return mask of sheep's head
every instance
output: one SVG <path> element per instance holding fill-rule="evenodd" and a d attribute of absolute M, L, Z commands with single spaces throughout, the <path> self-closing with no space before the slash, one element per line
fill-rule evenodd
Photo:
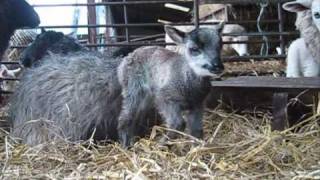
<path fill-rule="evenodd" d="M 2 64 L 0 67 L 0 89 L 6 91 L 13 91 L 14 87 L 16 83 L 17 82 L 10 80 L 12 81 L 4 80 L 2 79 L 14 78 L 18 77 L 21 72 L 21 70 L 23 69 L 19 68 L 13 70 L 9 70 L 6 66 Z"/>
<path fill-rule="evenodd" d="M 64 35 L 64 34 L 60 32 L 50 31 L 45 31 L 43 32 L 37 36 L 33 43 L 24 50 L 22 56 L 21 61 L 25 68 L 26 67 L 30 67 L 37 64 L 38 61 L 50 52 L 57 54 L 66 54 L 70 52 L 74 52 L 79 51 L 84 49 L 84 47 L 80 45 L 77 41 L 77 40 L 70 36 Z"/>
<path fill-rule="evenodd" d="M 221 55 L 222 41 L 221 34 L 224 24 L 225 23 L 221 23 L 213 28 L 200 28 L 187 33 L 182 32 L 171 26 L 166 26 L 165 31 L 176 44 L 184 46 L 185 51 L 184 55 L 188 63 L 195 73 L 200 76 L 211 76 L 215 77 L 220 75 L 224 69 L 224 67 L 221 61 Z"/>
<path fill-rule="evenodd" d="M 307 10 L 311 10 L 312 14 L 312 18 L 314 23 L 317 27 L 320 32 L 320 0 L 295 0 L 297 1 L 288 2 L 283 5 L 283 8 L 288 11 L 291 12 L 301 12 Z"/>
<path fill-rule="evenodd" d="M 40 20 L 38 15 L 32 6 L 31 6 L 24 0 L 5 0 L 4 4 L 5 3 L 7 3 L 6 11 L 6 15 L 9 20 L 8 23 L 9 23 L 11 28 L 13 29 L 17 29 L 23 27 L 30 27 L 32 28 L 37 26 L 40 24 Z"/>

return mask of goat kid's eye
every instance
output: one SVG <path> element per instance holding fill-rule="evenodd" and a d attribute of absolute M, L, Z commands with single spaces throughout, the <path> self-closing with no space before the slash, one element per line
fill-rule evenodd
<path fill-rule="evenodd" d="M 317 13 L 314 13 L 314 17 L 317 19 L 320 19 L 320 13 L 319 12 L 315 12 Z"/>
<path fill-rule="evenodd" d="M 189 49 L 191 55 L 195 56 L 200 54 L 200 49 L 196 47 L 193 47 Z"/>

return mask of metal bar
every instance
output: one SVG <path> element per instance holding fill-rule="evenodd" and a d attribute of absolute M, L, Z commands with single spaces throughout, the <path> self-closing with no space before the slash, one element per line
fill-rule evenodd
<path fill-rule="evenodd" d="M 6 91 L 0 90 L 0 95 L 10 95 L 14 93 L 15 92 L 10 91 Z"/>
<path fill-rule="evenodd" d="M 281 3 L 283 3 L 288 2 L 293 0 L 204 0 L 203 3 L 208 4 L 228 4 L 243 5 L 254 4 L 263 3 L 276 4 L 280 2 Z"/>
<path fill-rule="evenodd" d="M 286 58 L 286 56 L 284 55 L 270 55 L 266 56 L 256 55 L 253 55 L 249 56 L 226 56 L 222 57 L 222 60 L 228 62 L 247 62 L 254 59 L 254 60 L 258 61 L 271 59 L 276 60 L 282 60 Z M 154 43 L 146 45 L 144 43 L 144 45 L 133 43 L 135 44 L 106 44 L 105 46 L 109 47 L 110 46 L 117 46 L 121 47 L 130 46 L 139 46 L 137 47 L 144 46 L 150 46 L 159 45 L 163 45 L 163 43 Z M 1 64 L 20 64 L 17 62 L 9 62 L 3 61 L 5 62 L 1 62 Z M 91 47 L 96 47 L 96 45 L 95 45 Z"/>
<path fill-rule="evenodd" d="M 225 36 L 276 36 L 281 35 L 285 36 L 283 35 L 289 36 L 294 35 L 298 35 L 300 34 L 296 31 L 293 31 L 289 32 L 281 32 L 283 33 L 277 32 L 265 32 L 261 33 L 257 32 L 245 33 L 225 33 L 221 35 Z"/>
<path fill-rule="evenodd" d="M 194 15 L 194 25 L 197 30 L 199 27 L 199 20 L 200 22 L 199 17 L 199 0 L 194 0 L 194 11 L 193 9 Z"/>
<path fill-rule="evenodd" d="M 73 6 L 103 6 L 110 5 L 108 6 L 125 5 L 134 5 L 153 4 L 160 4 L 169 3 L 184 4 L 188 4 L 192 3 L 192 0 L 181 1 L 177 0 L 164 0 L 160 1 L 150 0 L 145 0 L 143 1 L 138 1 L 120 2 L 110 2 L 90 3 L 69 3 L 61 4 L 63 3 L 55 4 L 37 4 L 32 6 L 35 7 L 54 7 Z M 266 1 L 266 0 L 204 0 L 204 3 L 209 4 L 254 4 L 262 2 L 266 2 Z M 272 4 L 288 2 L 292 0 L 267 0 L 267 1 L 268 2 Z"/>
<path fill-rule="evenodd" d="M 142 1 L 134 1 L 120 2 L 122 1 L 114 2 L 108 2 L 90 3 L 68 3 L 50 4 L 36 4 L 31 6 L 36 7 L 56 7 L 75 6 L 104 6 L 109 5 L 107 6 L 125 5 L 136 5 L 155 4 L 160 4 L 171 3 L 184 4 L 188 4 L 192 3 L 192 0 L 187 1 L 169 0 L 156 1 L 154 0 L 146 0 Z"/>
<path fill-rule="evenodd" d="M 278 11 L 279 27 L 279 32 L 282 33 L 284 30 L 283 20 L 282 7 L 281 3 L 278 3 L 277 7 Z M 280 43 L 281 55 L 284 55 L 285 53 L 285 46 L 284 37 L 281 35 L 279 36 L 280 40 Z"/>
<path fill-rule="evenodd" d="M 127 44 L 129 43 L 119 43 L 95 44 L 84 44 L 84 46 L 92 47 L 96 47 L 113 46 L 125 46 L 130 46 L 130 44 L 133 46 L 152 45 L 160 45 L 171 46 L 175 46 L 177 45 L 173 43 L 157 42 L 152 42 L 152 41 L 150 42 L 133 43 Z M 242 44 L 246 43 L 251 44 L 259 44 L 265 41 L 257 40 L 252 40 L 250 41 L 224 41 L 223 44 Z M 144 38 L 140 38 L 131 40 L 131 42 L 136 42 L 146 40 L 152 37 L 146 37 Z M 10 46 L 9 48 L 23 49 L 24 48 L 29 47 L 26 45 L 22 45 L 20 46 Z M 270 43 L 278 43 L 281 41 L 277 40 L 271 40 Z M 112 36 L 111 38 L 113 38 Z"/>
<path fill-rule="evenodd" d="M 18 62 L 14 62 L 8 61 L 10 62 L 6 61 L 1 61 L 0 64 L 14 65 L 20 65 L 20 63 Z"/>
<path fill-rule="evenodd" d="M 125 24 L 128 24 L 128 18 L 127 9 L 127 5 L 123 5 L 124 19 Z M 128 27 L 125 27 L 125 31 L 126 39 L 127 42 L 130 42 L 130 38 L 129 31 Z M 123 0 L 123 2 L 126 2 L 126 0 Z"/>
<path fill-rule="evenodd" d="M 15 78 L 0 78 L 1 81 L 4 81 L 2 80 L 7 81 L 17 81 L 21 79 Z"/>
<path fill-rule="evenodd" d="M 43 28 L 47 29 L 58 28 L 86 28 L 90 27 L 92 28 L 96 28 L 101 27 L 99 28 L 118 27 L 151 27 L 164 26 L 164 24 L 160 23 L 129 23 L 127 24 L 105 24 L 81 25 L 54 25 L 40 26 L 36 28 L 40 29 Z M 227 24 L 252 24 L 256 23 L 256 20 L 244 20 L 242 21 L 231 21 L 225 23 Z M 190 23 L 187 22 L 183 23 L 168 23 L 168 25 L 180 26 L 187 25 L 194 25 L 194 23 Z M 260 21 L 263 23 L 279 23 L 279 20 L 263 20 L 265 21 Z M 218 23 L 206 23 L 200 22 L 199 25 L 213 25 Z M 33 28 L 22 28 L 25 29 L 35 29 Z"/>

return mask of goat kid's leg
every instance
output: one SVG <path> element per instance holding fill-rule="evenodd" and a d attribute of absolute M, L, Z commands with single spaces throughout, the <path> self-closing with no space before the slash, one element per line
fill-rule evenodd
<path fill-rule="evenodd" d="M 162 104 L 158 106 L 158 109 L 165 122 L 167 127 L 174 130 L 183 131 L 185 128 L 185 124 L 184 120 L 182 116 L 182 112 L 180 107 L 177 103 L 171 102 L 169 103 L 160 103 Z M 168 138 L 173 139 L 177 138 L 177 133 L 171 131 L 167 133 Z M 168 140 L 165 138 L 161 140 L 164 141 Z"/>
<path fill-rule="evenodd" d="M 196 108 L 189 110 L 189 111 L 186 116 L 187 120 L 187 127 L 190 134 L 195 137 L 200 139 L 203 138 L 203 124 L 202 120 L 203 114 L 203 108 L 201 107 L 202 108 L 198 107 L 200 108 Z"/>
<path fill-rule="evenodd" d="M 142 94 L 140 89 L 136 89 L 123 97 L 122 109 L 119 116 L 118 127 L 118 133 L 121 144 L 125 147 L 131 146 L 133 143 L 134 139 L 134 131 L 136 120 L 141 102 L 144 97 L 143 92 Z"/>

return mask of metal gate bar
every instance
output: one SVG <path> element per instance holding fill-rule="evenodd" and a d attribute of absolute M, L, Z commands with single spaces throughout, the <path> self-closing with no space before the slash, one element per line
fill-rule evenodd
<path fill-rule="evenodd" d="M 116 2 L 108 2 L 92 3 L 95 1 L 92 0 L 87 3 L 56 4 L 38 4 L 33 7 L 53 7 L 76 6 L 90 7 L 101 6 L 123 6 L 124 20 L 124 24 L 117 24 L 113 23 L 107 24 L 102 24 L 90 23 L 87 25 L 58 25 L 40 26 L 39 28 L 53 29 L 66 28 L 87 28 L 91 29 L 98 28 L 125 28 L 125 34 L 117 36 L 109 37 L 107 38 L 122 38 L 123 42 L 99 44 L 91 40 L 96 39 L 97 35 L 89 35 L 90 43 L 84 46 L 95 48 L 98 47 L 121 46 L 149 46 L 158 45 L 162 46 L 169 45 L 173 45 L 172 43 L 168 43 L 151 41 L 146 41 L 153 38 L 159 38 L 164 37 L 165 34 L 159 34 L 150 36 L 138 35 L 131 35 L 129 29 L 135 27 L 162 27 L 165 25 L 161 23 L 130 23 L 128 19 L 128 9 L 132 5 L 161 4 L 169 3 L 193 5 L 194 22 L 170 23 L 172 25 L 193 25 L 196 27 L 203 25 L 215 24 L 213 23 L 201 23 L 199 17 L 199 9 L 200 1 L 198 0 L 189 1 L 171 0 L 148 0 L 134 1 L 120 0 Z M 277 5 L 277 11 L 278 15 L 276 19 L 261 20 L 260 24 L 273 24 L 278 23 L 278 31 L 267 32 L 257 33 L 259 32 L 239 33 L 234 33 L 222 34 L 225 36 L 242 36 L 257 37 L 266 36 L 278 39 L 270 39 L 270 43 L 279 43 L 281 50 L 281 55 L 270 55 L 266 56 L 260 55 L 254 55 L 241 57 L 235 56 L 223 57 L 224 60 L 230 62 L 254 60 L 264 60 L 269 59 L 282 60 L 286 58 L 285 53 L 285 37 L 290 36 L 296 36 L 300 33 L 296 31 L 285 31 L 284 26 L 284 20 L 282 6 L 281 8 L 282 3 L 290 1 L 291 0 L 204 0 L 205 3 L 212 4 L 257 4 L 261 2 L 268 2 Z M 261 40 L 249 40 L 247 41 L 232 41 L 222 42 L 225 44 L 234 44 L 238 43 L 259 44 L 265 42 Z M 255 20 L 235 20 L 226 22 L 226 24 L 254 24 L 258 22 Z M 18 64 L 18 62 L 0 62 L 3 64 Z M 9 48 L 24 48 L 27 46 L 13 46 Z M 5 80 L 19 80 L 14 78 L 2 79 Z M 10 92 L 3 92 L 2 90 L 1 94 L 10 94 Z M 142 40 L 145 42 L 140 42 L 137 40 Z"/>

